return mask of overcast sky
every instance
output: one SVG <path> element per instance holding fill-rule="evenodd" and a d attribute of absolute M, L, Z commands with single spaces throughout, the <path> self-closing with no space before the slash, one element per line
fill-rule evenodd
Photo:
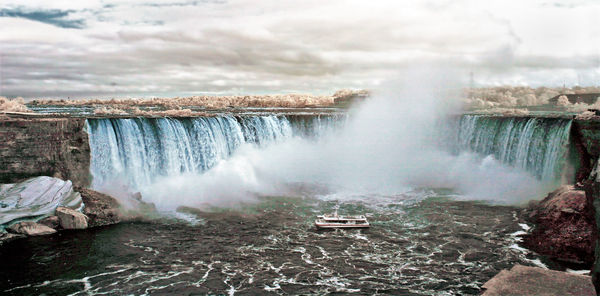
<path fill-rule="evenodd" d="M 264 0 L 170 1 L 46 1 L 0 1 L 0 96 L 45 97 L 182 96 L 199 94 L 248 94 L 297 92 L 323 94 L 342 88 L 374 88 L 399 70 L 424 64 L 440 64 L 457 69 L 466 86 L 472 71 L 476 86 L 511 85 L 551 86 L 574 85 L 600 85 L 600 1 L 505 1 L 456 0 L 442 1 L 309 0 L 305 1 Z"/>

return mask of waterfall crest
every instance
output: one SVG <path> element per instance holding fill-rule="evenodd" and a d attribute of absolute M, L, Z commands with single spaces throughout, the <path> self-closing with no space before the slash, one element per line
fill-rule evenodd
<path fill-rule="evenodd" d="M 556 181 L 560 179 L 567 158 L 570 128 L 572 121 L 568 119 L 521 117 L 503 117 L 476 115 L 465 115 L 460 118 L 458 133 L 458 150 L 468 150 L 487 155 L 492 155 L 498 160 L 509 165 L 526 170 L 542 181 Z"/>

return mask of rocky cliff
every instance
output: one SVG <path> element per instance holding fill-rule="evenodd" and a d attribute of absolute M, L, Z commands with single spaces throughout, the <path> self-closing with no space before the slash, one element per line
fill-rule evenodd
<path fill-rule="evenodd" d="M 90 151 L 87 132 L 85 130 L 85 119 L 79 118 L 43 118 L 27 116 L 4 116 L 0 114 L 0 183 L 14 183 L 35 176 L 53 176 L 72 181 L 76 186 L 87 186 L 90 182 Z"/>
<path fill-rule="evenodd" d="M 542 201 L 530 204 L 529 218 L 535 225 L 532 232 L 524 237 L 524 245 L 540 254 L 546 255 L 559 261 L 586 265 L 591 266 L 594 260 L 594 242 L 593 238 L 594 224 L 593 218 L 590 214 L 591 210 L 587 204 L 585 192 L 571 185 L 565 185 L 547 195 Z"/>
<path fill-rule="evenodd" d="M 573 121 L 571 133 L 571 141 L 577 152 L 578 158 L 578 170 L 576 174 L 576 182 L 582 182 L 586 180 L 590 174 L 595 161 L 600 157 L 600 120 L 596 119 L 584 120 L 577 119 Z"/>
<path fill-rule="evenodd" d="M 594 248 L 592 252 L 594 256 L 593 266 L 591 272 L 593 284 L 598 292 L 600 292 L 600 242 L 599 238 L 600 218 L 600 117 L 594 115 L 592 118 L 585 120 L 578 119 L 574 120 L 572 134 L 574 143 L 580 155 L 579 162 L 581 166 L 578 173 L 577 181 L 582 184 L 585 191 L 586 200 L 587 216 L 592 225 L 591 237 L 591 247 Z"/>

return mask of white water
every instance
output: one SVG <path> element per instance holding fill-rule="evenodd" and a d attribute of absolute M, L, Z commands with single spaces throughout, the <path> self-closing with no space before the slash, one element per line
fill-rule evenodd
<path fill-rule="evenodd" d="M 261 131 L 270 133 L 269 140 L 249 141 L 240 128 L 227 133 L 221 125 L 223 133 L 220 137 L 235 137 L 222 141 L 189 142 L 169 141 L 168 145 L 178 145 L 167 149 L 165 155 L 156 155 L 156 149 L 148 149 L 148 135 L 140 128 L 144 138 L 124 133 L 121 142 L 109 138 L 100 140 L 91 133 L 91 143 L 105 143 L 110 147 L 108 155 L 100 157 L 95 150 L 93 160 L 94 184 L 105 183 L 118 174 L 130 179 L 134 190 L 140 190 L 145 199 L 154 202 L 163 209 L 171 209 L 180 205 L 197 206 L 212 205 L 227 206 L 250 200 L 259 195 L 299 194 L 291 192 L 300 184 L 322 188 L 328 193 L 335 193 L 339 198 L 375 195 L 400 195 L 418 188 L 450 188 L 466 199 L 488 200 L 499 203 L 520 203 L 533 198 L 539 198 L 544 190 L 544 185 L 524 169 L 509 167 L 496 160 L 492 155 L 486 156 L 464 151 L 456 155 L 448 151 L 441 139 L 447 139 L 446 130 L 440 128 L 440 122 L 446 122 L 449 116 L 459 111 L 451 98 L 440 95 L 435 89 L 445 86 L 433 85 L 423 86 L 421 82 L 431 78 L 415 76 L 415 80 L 405 81 L 392 92 L 376 94 L 374 98 L 352 111 L 346 124 L 333 132 L 326 133 L 317 140 L 291 136 L 287 127 L 279 134 L 271 133 L 272 130 L 280 130 L 280 123 L 261 127 Z M 110 150 L 119 145 L 120 150 L 136 151 L 146 146 L 139 163 L 125 161 L 117 156 L 121 152 Z M 212 154 L 220 155 L 207 165 L 196 160 Z M 99 158 L 104 159 L 105 166 L 119 174 L 102 171 L 96 162 Z M 175 125 L 170 136 L 177 135 L 178 140 L 186 137 Z M 193 145 L 198 145 L 187 159 L 185 154 Z M 204 151 L 205 143 L 210 143 L 208 152 Z M 161 136 L 155 141 L 166 141 Z M 162 164 L 159 169 L 151 166 Z M 165 142 L 160 149 L 167 147 Z"/>
<path fill-rule="evenodd" d="M 458 134 L 458 145 L 461 150 L 471 150 L 487 155 L 492 155 L 502 162 L 528 171 L 543 181 L 553 181 L 560 180 L 567 157 L 571 119 L 547 118 L 512 117 L 502 117 L 471 115 L 465 115 L 460 119 Z"/>
<path fill-rule="evenodd" d="M 97 119 L 88 121 L 92 159 L 93 187 L 101 187 L 118 179 L 135 188 L 141 188 L 152 183 L 157 176 L 175 176 L 181 174 L 199 174 L 213 167 L 220 161 L 227 158 L 241 145 L 245 143 L 262 144 L 291 136 L 292 132 L 290 124 L 285 117 L 268 116 L 241 118 L 239 122 L 235 117 L 227 116 L 223 117 L 214 117 L 181 119 L 163 118 L 151 119 L 143 118 L 121 119 Z"/>

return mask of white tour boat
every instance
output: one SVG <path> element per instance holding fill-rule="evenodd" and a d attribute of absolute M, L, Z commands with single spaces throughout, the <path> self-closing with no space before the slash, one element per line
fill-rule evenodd
<path fill-rule="evenodd" d="M 371 226 L 364 215 L 356 216 L 339 216 L 336 211 L 335 213 L 327 215 L 321 215 L 317 216 L 317 220 L 315 220 L 315 224 L 318 229 L 331 228 L 368 228 Z"/>

